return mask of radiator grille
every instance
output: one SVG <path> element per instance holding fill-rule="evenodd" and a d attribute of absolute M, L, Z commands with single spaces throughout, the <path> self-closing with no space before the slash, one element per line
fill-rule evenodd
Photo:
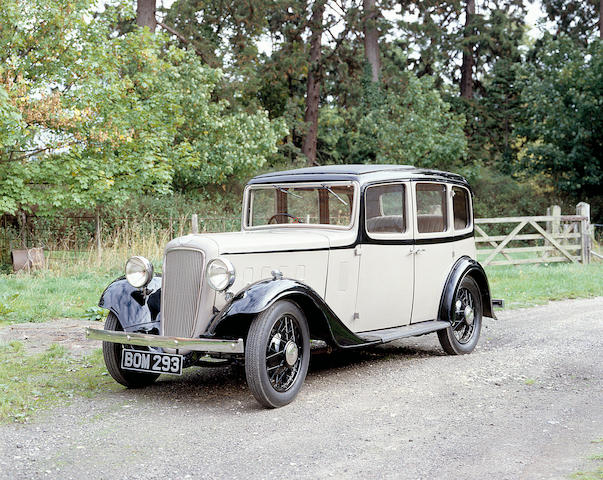
<path fill-rule="evenodd" d="M 164 263 L 162 282 L 162 296 L 161 303 L 163 335 L 167 336 L 192 337 L 194 333 L 196 320 L 198 316 L 204 272 L 204 252 L 196 250 L 178 249 L 167 252 Z"/>

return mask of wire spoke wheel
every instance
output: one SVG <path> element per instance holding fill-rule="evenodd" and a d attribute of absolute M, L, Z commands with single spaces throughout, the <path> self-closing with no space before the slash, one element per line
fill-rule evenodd
<path fill-rule="evenodd" d="M 466 276 L 461 281 L 457 289 L 451 309 L 450 327 L 446 329 L 438 331 L 438 336 L 441 346 L 447 354 L 456 355 L 470 353 L 476 346 L 480 335 L 482 319 L 482 302 L 479 288 L 473 278 Z"/>
<path fill-rule="evenodd" d="M 245 367 L 248 385 L 256 399 L 263 405 L 270 408 L 279 407 L 291 402 L 296 396 L 302 385 L 308 370 L 310 348 L 309 343 L 309 329 L 304 314 L 295 303 L 287 300 L 282 300 L 277 302 L 268 309 L 257 316 L 251 324 L 247 339 L 245 351 Z"/>
<path fill-rule="evenodd" d="M 303 347 L 296 342 L 301 338 L 301 333 L 299 325 L 296 319 L 290 315 L 285 314 L 276 321 L 270 333 L 268 344 L 266 350 L 266 369 L 270 382 L 274 389 L 280 392 L 287 391 L 295 381 L 304 354 Z"/>
<path fill-rule="evenodd" d="M 470 291 L 466 288 L 459 288 L 455 305 L 453 324 L 452 328 L 455 336 L 460 344 L 465 344 L 470 341 L 474 331 L 474 317 L 475 301 Z"/>

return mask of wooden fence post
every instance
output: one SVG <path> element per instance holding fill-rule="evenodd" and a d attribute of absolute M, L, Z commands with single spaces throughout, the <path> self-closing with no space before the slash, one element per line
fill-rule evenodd
<path fill-rule="evenodd" d="M 546 222 L 546 232 L 550 234 L 554 237 L 560 233 L 560 227 L 561 223 L 559 218 Z M 561 217 L 561 207 L 558 205 L 553 205 L 548 207 L 546 213 L 547 216 L 557 217 Z M 546 257 L 551 253 L 547 250 L 543 252 L 543 257 Z M 551 246 L 550 242 L 545 239 L 544 244 L 546 246 Z M 560 241 L 563 242 L 563 239 Z"/>
<path fill-rule="evenodd" d="M 97 259 L 99 263 L 101 262 L 102 254 L 101 230 L 100 219 L 100 209 L 101 208 L 97 207 L 96 212 L 95 224 L 96 224 L 95 232 L 96 242 L 97 255 Z"/>
<path fill-rule="evenodd" d="M 581 261 L 584 265 L 590 263 L 590 205 L 585 202 L 579 202 L 576 207 L 576 212 L 578 216 L 587 217 L 580 221 L 579 229 L 581 245 Z"/>
<path fill-rule="evenodd" d="M 27 216 L 25 212 L 22 212 L 20 218 L 21 230 L 20 234 L 21 238 L 22 248 L 27 249 Z"/>
<path fill-rule="evenodd" d="M 197 214 L 193 214 L 191 218 L 192 228 L 192 232 L 193 234 L 197 234 L 199 232 L 198 227 L 198 216 Z"/>

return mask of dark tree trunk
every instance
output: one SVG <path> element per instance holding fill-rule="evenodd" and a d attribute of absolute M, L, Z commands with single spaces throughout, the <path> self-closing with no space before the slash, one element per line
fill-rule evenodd
<path fill-rule="evenodd" d="M 472 79 L 474 62 L 473 51 L 473 43 L 465 41 L 463 51 L 463 57 L 461 69 L 461 83 L 460 85 L 461 97 L 469 99 L 473 97 L 473 77 Z M 467 0 L 466 7 L 465 38 L 473 35 L 473 30 L 472 26 L 475 13 L 475 0 Z"/>
<path fill-rule="evenodd" d="M 323 26 L 323 17 L 325 9 L 325 0 L 316 0 L 313 5 L 310 26 L 311 30 L 310 49 L 310 66 L 308 73 L 305 119 L 307 130 L 302 147 L 302 151 L 307 158 L 308 165 L 314 165 L 316 161 L 317 139 L 319 105 L 322 70 L 321 57 L 321 45 Z"/>
<path fill-rule="evenodd" d="M 137 25 L 142 27 L 147 26 L 151 32 L 155 32 L 156 26 L 157 25 L 155 13 L 156 11 L 156 0 L 137 0 Z"/>
<path fill-rule="evenodd" d="M 379 50 L 379 33 L 376 26 L 376 21 L 379 15 L 379 11 L 375 5 L 375 0 L 363 0 L 364 19 L 363 24 L 364 36 L 365 58 L 371 68 L 371 78 L 373 82 L 378 82 L 379 80 L 381 65 Z"/>

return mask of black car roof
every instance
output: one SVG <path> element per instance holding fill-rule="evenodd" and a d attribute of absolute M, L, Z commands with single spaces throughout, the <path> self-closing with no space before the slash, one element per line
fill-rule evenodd
<path fill-rule="evenodd" d="M 391 180 L 405 180 L 410 179 L 423 180 L 450 181 L 468 186 L 467 181 L 460 175 L 442 171 L 418 168 L 410 165 L 385 165 L 351 164 L 349 165 L 335 165 L 311 167 L 267 173 L 252 178 L 247 184 L 251 185 L 258 184 L 327 181 L 357 181 L 362 184 Z"/>

